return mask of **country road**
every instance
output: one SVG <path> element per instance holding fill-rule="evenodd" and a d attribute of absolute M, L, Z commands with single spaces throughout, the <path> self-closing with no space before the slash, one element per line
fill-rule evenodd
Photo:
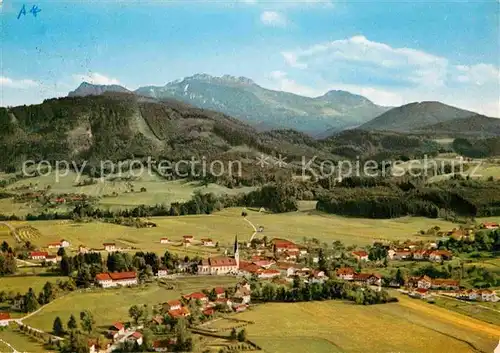
<path fill-rule="evenodd" d="M 249 242 L 251 242 L 257 233 L 258 232 L 257 229 L 254 224 L 245 217 L 244 219 L 254 230 L 254 232 L 251 237 Z"/>
<path fill-rule="evenodd" d="M 0 342 L 1 342 L 6 345 L 11 349 L 12 349 L 12 352 L 15 353 L 21 353 L 15 349 L 12 345 L 5 341 L 1 339 L 0 338 Z"/>
<path fill-rule="evenodd" d="M 10 224 L 6 222 L 0 222 L 0 225 L 3 225 L 9 228 L 10 231 L 15 238 L 16 240 L 16 242 L 20 243 L 21 241 L 18 235 L 17 234 L 16 229 Z"/>

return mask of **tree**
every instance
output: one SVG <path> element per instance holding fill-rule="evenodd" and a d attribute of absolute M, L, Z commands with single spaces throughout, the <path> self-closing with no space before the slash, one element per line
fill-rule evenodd
<path fill-rule="evenodd" d="M 66 256 L 66 252 L 64 247 L 60 247 L 57 252 L 57 255 L 61 257 L 62 257 Z"/>
<path fill-rule="evenodd" d="M 67 340 L 65 342 L 61 348 L 61 352 L 64 353 L 87 353 L 88 351 L 88 342 L 84 335 L 81 334 L 76 332 L 71 332 L 70 334 L 70 338 Z"/>
<path fill-rule="evenodd" d="M 238 333 L 237 338 L 239 342 L 245 342 L 246 340 L 246 331 L 247 330 L 243 329 Z"/>
<path fill-rule="evenodd" d="M 129 316 L 134 320 L 135 324 L 138 324 L 140 318 L 142 317 L 143 313 L 143 309 L 136 305 L 134 305 L 130 307 L 129 312 Z"/>
<path fill-rule="evenodd" d="M 7 252 L 9 248 L 9 244 L 5 241 L 3 241 L 1 246 L 0 250 L 5 253 Z"/>
<path fill-rule="evenodd" d="M 230 336 L 230 340 L 236 340 L 237 338 L 237 332 L 235 328 L 234 327 L 231 331 Z"/>
<path fill-rule="evenodd" d="M 95 322 L 95 321 L 92 314 L 88 311 L 84 311 L 80 313 L 80 315 L 81 325 L 82 329 L 90 334 L 93 330 Z"/>
<path fill-rule="evenodd" d="M 47 281 L 44 286 L 43 288 L 43 292 L 44 302 L 46 304 L 50 302 L 55 299 L 55 291 L 52 283 Z"/>
<path fill-rule="evenodd" d="M 67 326 L 69 330 L 76 330 L 78 328 L 76 319 L 74 315 L 72 313 L 68 321 Z"/>
<path fill-rule="evenodd" d="M 29 288 L 28 292 L 25 294 L 23 302 L 23 311 L 27 313 L 35 311 L 39 306 L 36 296 L 32 288 Z"/>
<path fill-rule="evenodd" d="M 57 336 L 61 336 L 64 334 L 64 330 L 62 321 L 60 317 L 58 317 L 60 316 L 56 317 L 53 323 L 53 327 L 52 332 Z"/>

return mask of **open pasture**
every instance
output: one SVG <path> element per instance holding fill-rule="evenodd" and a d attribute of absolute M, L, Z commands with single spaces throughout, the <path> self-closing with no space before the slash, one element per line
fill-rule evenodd
<path fill-rule="evenodd" d="M 368 306 L 360 306 L 338 301 L 294 303 L 281 303 L 260 305 L 247 312 L 238 315 L 238 318 L 255 321 L 254 325 L 247 326 L 250 340 L 255 341 L 268 353 L 304 353 L 341 352 L 358 353 L 371 352 L 378 353 L 394 352 L 417 353 L 423 352 L 434 353 L 450 353 L 473 352 L 474 348 L 481 352 L 492 352 L 498 341 L 500 328 L 480 322 L 478 323 L 473 319 L 435 307 L 435 310 L 444 310 L 446 317 L 434 316 L 432 312 L 422 311 L 417 307 L 408 306 L 404 303 L 398 303 Z M 461 320 L 469 320 L 469 325 L 464 325 Z"/>
<path fill-rule="evenodd" d="M 38 230 L 42 236 L 33 238 L 32 242 L 41 248 L 50 242 L 65 238 L 72 243 L 72 249 L 77 249 L 78 245 L 82 244 L 88 247 L 99 249 L 104 242 L 115 242 L 131 248 L 162 253 L 167 249 L 180 253 L 203 255 L 208 255 L 215 252 L 214 248 L 198 246 L 191 246 L 186 249 L 173 245 L 160 243 L 160 238 L 166 237 L 176 242 L 180 241 L 183 235 L 192 235 L 198 240 L 202 238 L 211 238 L 223 248 L 230 247 L 236 234 L 240 241 L 249 241 L 254 231 L 252 224 L 256 227 L 263 226 L 265 230 L 256 236 L 271 238 L 285 238 L 301 242 L 304 237 L 317 239 L 322 242 L 330 243 L 337 239 L 348 245 L 357 245 L 361 246 L 370 244 L 375 240 L 427 240 L 433 237 L 417 235 L 420 230 L 426 230 L 436 225 L 444 229 L 452 229 L 458 225 L 446 221 L 416 217 L 407 217 L 383 220 L 352 218 L 325 214 L 314 211 L 301 211 L 282 214 L 267 214 L 248 210 L 247 222 L 241 215 L 241 208 L 231 208 L 209 215 L 195 215 L 172 217 L 157 217 L 150 219 L 158 226 L 153 228 L 136 228 L 100 222 L 80 223 L 69 221 L 54 221 L 10 222 L 16 227 L 30 225 Z"/>
<path fill-rule="evenodd" d="M 0 339 L 1 339 L 8 343 L 19 352 L 38 353 L 44 353 L 48 352 L 41 343 L 37 341 L 33 338 L 29 336 L 24 334 L 14 326 L 10 326 L 6 329 L 0 330 Z M 6 345 L 0 342 L 0 352 L 12 352 L 12 349 Z"/>
<path fill-rule="evenodd" d="M 68 193 L 83 194 L 99 198 L 98 205 L 102 208 L 120 209 L 136 207 L 140 205 L 169 204 L 173 202 L 189 201 L 196 190 L 205 193 L 213 193 L 217 195 L 249 192 L 255 188 L 247 187 L 231 189 L 215 184 L 202 185 L 196 182 L 187 182 L 182 180 L 168 181 L 155 174 L 150 174 L 147 170 L 142 173 L 138 169 L 120 174 L 114 174 L 106 176 L 102 179 L 98 178 L 90 185 L 80 184 L 90 178 L 86 176 L 80 176 L 74 172 L 62 173 L 58 177 L 53 173 L 49 175 L 20 180 L 6 187 L 9 192 L 31 192 L 49 189 L 48 194 L 63 194 Z M 9 214 L 17 210 L 24 214 L 29 206 L 22 204 L 16 204 L 9 200 L 0 200 L 0 211 Z"/>
<path fill-rule="evenodd" d="M 11 234 L 9 227 L 6 224 L 0 223 L 0 242 L 6 241 L 8 242 L 12 242 L 14 239 Z"/>
<path fill-rule="evenodd" d="M 200 276 L 193 276 L 175 280 L 165 280 L 169 285 L 173 285 L 174 289 L 169 289 L 165 286 L 154 283 L 137 288 L 99 289 L 74 292 L 56 300 L 41 311 L 26 320 L 26 324 L 47 331 L 51 331 L 54 319 L 59 315 L 65 323 L 72 313 L 76 316 L 82 311 L 90 309 L 96 322 L 96 326 L 105 327 L 117 321 L 129 321 L 128 310 L 132 305 L 146 304 L 150 306 L 179 298 L 185 294 L 204 289 L 210 289 L 217 286 L 232 286 L 236 284 L 236 278 L 232 277 Z"/>
<path fill-rule="evenodd" d="M 42 289 L 46 282 L 51 282 L 55 284 L 58 280 L 64 281 L 68 279 L 67 277 L 59 276 L 45 276 L 16 276 L 0 277 L 0 290 L 3 290 L 7 292 L 11 292 L 11 291 L 15 293 L 19 292 L 23 294 L 28 291 L 29 288 L 33 288 L 33 290 L 37 293 Z"/>

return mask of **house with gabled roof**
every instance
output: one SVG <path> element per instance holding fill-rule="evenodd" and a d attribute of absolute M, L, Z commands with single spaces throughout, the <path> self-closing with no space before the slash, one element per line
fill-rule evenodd
<path fill-rule="evenodd" d="M 367 252 L 363 250 L 359 250 L 357 251 L 353 251 L 351 254 L 359 261 L 368 261 L 368 252 Z"/>

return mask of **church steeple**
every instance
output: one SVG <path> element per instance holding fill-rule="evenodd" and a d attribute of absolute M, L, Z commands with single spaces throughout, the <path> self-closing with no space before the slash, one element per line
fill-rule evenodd
<path fill-rule="evenodd" d="M 239 247 L 237 235 L 235 236 L 234 249 L 234 256 L 236 263 L 236 264 L 239 269 Z"/>

